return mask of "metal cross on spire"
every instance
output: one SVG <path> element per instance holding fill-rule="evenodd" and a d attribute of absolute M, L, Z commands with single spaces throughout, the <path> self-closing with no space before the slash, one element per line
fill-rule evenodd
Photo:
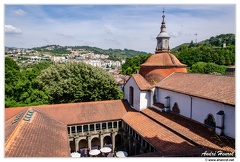
<path fill-rule="evenodd" d="M 164 14 L 165 10 L 164 12 L 164 7 L 163 10 L 163 14 L 162 18 L 163 18 L 162 22 L 164 22 L 165 15 Z"/>
<path fill-rule="evenodd" d="M 165 12 L 163 8 L 163 17 L 165 17 L 164 12 Z"/>

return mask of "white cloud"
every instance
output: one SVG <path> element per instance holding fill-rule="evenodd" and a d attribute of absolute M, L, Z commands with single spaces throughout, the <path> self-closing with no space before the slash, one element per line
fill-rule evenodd
<path fill-rule="evenodd" d="M 11 25 L 5 25 L 5 33 L 12 34 L 21 34 L 22 33 L 21 29 L 15 27 Z"/>
<path fill-rule="evenodd" d="M 6 45 L 11 46 L 24 47 L 17 42 L 26 42 L 25 47 L 29 48 L 44 45 L 53 41 L 54 44 L 65 45 L 88 45 L 106 49 L 111 48 L 125 48 L 145 51 L 148 52 L 154 52 L 156 44 L 156 37 L 159 33 L 162 19 L 162 12 L 163 5 L 144 5 L 134 6 L 136 5 L 104 6 L 95 5 L 89 6 L 85 5 L 61 6 L 54 6 L 24 5 L 24 11 L 28 12 L 27 16 L 22 17 L 11 14 L 7 11 L 13 11 L 13 8 L 7 7 L 5 17 L 5 24 L 13 24 L 22 28 L 15 31 L 27 31 L 20 35 L 16 38 L 11 36 L 10 34 L 6 35 Z M 179 5 L 173 6 L 164 6 L 166 10 L 165 15 L 165 20 L 167 28 L 167 32 L 170 36 L 170 48 L 173 48 L 183 43 L 188 43 L 196 39 L 195 33 L 198 33 L 198 41 L 204 40 L 222 33 L 235 33 L 235 13 L 234 6 L 230 7 L 225 5 L 219 6 Z M 43 41 L 45 39 L 52 41 Z M 92 7 L 90 11 L 88 7 Z M 46 10 L 44 7 L 48 7 Z M 9 30 L 13 32 L 15 30 Z"/>
<path fill-rule="evenodd" d="M 12 12 L 17 15 L 22 16 L 26 14 L 27 14 L 24 10 L 20 9 L 16 10 L 13 10 Z"/>
<path fill-rule="evenodd" d="M 68 38 L 73 38 L 73 36 L 71 35 L 69 35 L 61 33 L 56 33 L 57 36 Z"/>

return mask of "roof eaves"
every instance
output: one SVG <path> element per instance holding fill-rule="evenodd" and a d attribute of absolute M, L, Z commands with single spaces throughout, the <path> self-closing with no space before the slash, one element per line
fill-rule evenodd
<path fill-rule="evenodd" d="M 233 106 L 235 106 L 235 103 L 233 103 L 225 101 L 220 101 L 213 98 L 205 97 L 206 96 L 197 95 L 192 93 L 188 93 L 176 90 L 173 89 L 160 86 L 157 86 L 157 88 L 159 88 L 167 90 L 172 91 L 183 94 L 191 96 L 200 98 L 209 100 L 225 104 Z"/>
<path fill-rule="evenodd" d="M 151 86 L 147 80 L 142 76 L 139 74 L 136 74 L 132 75 L 135 82 L 140 90 L 150 90 L 155 86 Z M 145 83 L 149 85 L 145 86 L 144 87 L 139 85 L 137 79 L 135 77 L 136 75 L 140 75 L 142 78 L 143 79 L 147 82 Z"/>

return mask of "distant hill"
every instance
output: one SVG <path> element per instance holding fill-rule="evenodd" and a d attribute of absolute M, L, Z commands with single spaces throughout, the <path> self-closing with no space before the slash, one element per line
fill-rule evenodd
<path fill-rule="evenodd" d="M 118 49 L 111 49 L 113 48 L 106 49 L 102 49 L 97 47 L 83 46 L 68 46 L 50 45 L 46 45 L 48 46 L 38 47 L 32 48 L 35 50 L 44 52 L 48 52 L 54 54 L 54 55 L 59 54 L 66 54 L 70 53 L 70 51 L 66 49 L 68 49 L 70 48 L 74 50 L 78 49 L 82 49 L 86 51 L 90 51 L 95 53 L 96 54 L 104 54 L 109 55 L 109 59 L 112 60 L 118 60 L 129 57 L 133 57 L 140 54 L 147 54 L 147 52 L 131 50 L 132 49 L 122 49 L 124 50 Z"/>
<path fill-rule="evenodd" d="M 15 50 L 19 48 L 14 47 L 5 47 L 5 51 L 8 50 Z"/>
<path fill-rule="evenodd" d="M 226 43 L 226 46 L 229 46 L 234 45 L 235 47 L 235 34 L 231 34 L 232 33 L 228 34 L 221 34 L 214 37 L 215 36 L 210 37 L 210 38 L 197 43 L 197 44 L 192 41 L 188 43 L 184 43 L 175 47 L 170 50 L 173 51 L 177 51 L 182 47 L 191 46 L 189 47 L 197 46 L 201 46 L 218 47 L 223 47 L 223 44 Z"/>
<path fill-rule="evenodd" d="M 109 55 L 109 59 L 115 60 L 116 59 L 121 59 L 129 57 L 133 57 L 138 55 L 141 54 L 148 54 L 147 52 L 131 50 L 132 49 L 126 49 L 126 48 L 122 50 L 120 49 L 111 49 L 113 48 L 106 49 L 102 49 L 97 47 L 83 46 L 77 46 L 73 48 L 79 48 L 84 49 L 88 51 L 91 51 L 98 54 L 105 54 Z"/>
<path fill-rule="evenodd" d="M 227 46 L 229 46 L 234 45 L 235 47 L 235 34 L 231 34 L 231 33 L 229 34 L 221 34 L 214 37 L 213 36 L 210 38 L 201 42 L 198 43 L 201 45 L 212 46 L 219 47 L 223 47 L 223 45 L 225 42 Z"/>
<path fill-rule="evenodd" d="M 218 65 L 228 66 L 231 65 L 235 65 L 235 34 L 222 34 L 214 37 L 210 37 L 210 38 L 205 40 L 198 43 L 193 43 L 193 41 L 189 43 L 185 43 L 174 48 L 171 51 L 181 62 L 187 65 L 190 69 L 191 70 L 192 65 L 197 63 L 199 62 L 214 63 Z"/>

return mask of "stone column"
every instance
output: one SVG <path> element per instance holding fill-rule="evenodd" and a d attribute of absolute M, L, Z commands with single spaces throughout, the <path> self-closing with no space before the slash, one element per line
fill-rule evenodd
<path fill-rule="evenodd" d="M 70 130 L 70 136 L 72 136 L 72 131 L 71 126 L 69 126 Z"/>
<path fill-rule="evenodd" d="M 115 146 L 115 140 L 116 132 L 115 132 L 113 133 L 112 134 L 112 152 L 114 152 Z"/>
<path fill-rule="evenodd" d="M 79 151 L 79 139 L 77 138 L 75 138 L 75 150 L 76 152 Z"/>
<path fill-rule="evenodd" d="M 91 150 L 91 136 L 89 136 L 87 137 L 88 143 L 88 149 Z"/>
<path fill-rule="evenodd" d="M 103 148 L 103 136 L 104 135 L 100 134 L 100 148 Z"/>
<path fill-rule="evenodd" d="M 77 126 L 75 126 L 75 135 L 79 134 L 77 132 Z"/>

